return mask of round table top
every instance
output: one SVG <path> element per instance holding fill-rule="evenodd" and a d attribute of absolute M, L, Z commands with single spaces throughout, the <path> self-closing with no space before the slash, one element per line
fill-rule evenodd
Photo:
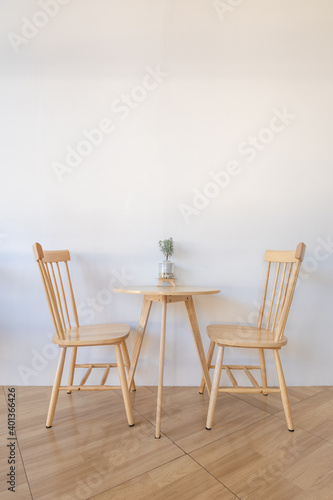
<path fill-rule="evenodd" d="M 115 287 L 114 290 L 115 292 L 124 293 L 138 294 L 151 295 L 162 295 L 160 296 L 169 295 L 177 296 L 190 295 L 199 295 L 216 294 L 220 292 L 220 289 L 216 288 L 203 287 L 191 286 L 147 286 L 127 286 L 123 287 Z"/>

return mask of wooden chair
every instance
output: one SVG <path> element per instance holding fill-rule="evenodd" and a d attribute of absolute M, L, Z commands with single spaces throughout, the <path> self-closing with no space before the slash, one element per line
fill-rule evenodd
<path fill-rule="evenodd" d="M 211 340 L 207 357 L 208 368 L 215 368 L 206 424 L 207 430 L 211 430 L 218 392 L 239 393 L 259 393 L 266 394 L 280 392 L 286 419 L 289 431 L 293 431 L 293 423 L 285 380 L 279 355 L 279 351 L 287 342 L 284 332 L 301 264 L 306 248 L 304 243 L 300 243 L 294 251 L 266 251 L 265 260 L 268 264 L 257 327 L 242 325 L 211 325 L 207 327 L 207 333 Z M 222 365 L 225 347 L 259 349 L 259 365 L 255 366 L 243 365 Z M 279 384 L 279 388 L 268 387 L 264 352 L 267 348 L 273 351 Z M 239 387 L 232 370 L 243 370 L 254 387 Z M 221 374 L 222 370 L 226 372 L 232 384 L 232 387 L 220 387 Z M 261 370 L 261 387 L 250 371 Z M 218 351 L 215 366 L 211 365 L 215 343 L 218 347 Z M 204 383 L 201 384 L 200 393 L 204 388 Z M 274 274 L 274 278 L 270 281 L 270 275 Z"/>
<path fill-rule="evenodd" d="M 51 428 L 58 398 L 59 390 L 66 390 L 69 395 L 72 391 L 87 390 L 110 390 L 121 389 L 129 426 L 133 427 L 133 416 L 123 358 L 123 354 L 128 371 L 130 363 L 125 339 L 129 336 L 130 326 L 123 324 L 108 324 L 79 326 L 79 322 L 68 265 L 70 254 L 68 250 L 50 251 L 44 251 L 39 243 L 35 243 L 32 248 L 40 271 L 48 304 L 51 314 L 55 329 L 55 333 L 52 339 L 54 343 L 59 345 L 60 355 L 56 374 L 51 396 L 46 423 L 47 428 Z M 114 344 L 117 363 L 100 363 L 76 364 L 77 348 L 84 346 L 106 346 Z M 93 368 L 101 368 L 105 369 L 100 385 L 92 385 L 84 386 Z M 72 348 L 69 372 L 68 386 L 60 386 L 61 382 L 67 348 Z M 112 367 L 118 368 L 121 387 L 117 386 L 105 385 L 107 378 Z M 87 369 L 79 385 L 73 385 L 75 368 L 83 368 Z M 66 295 L 70 297 L 70 301 L 75 327 L 71 324 L 68 302 Z"/>

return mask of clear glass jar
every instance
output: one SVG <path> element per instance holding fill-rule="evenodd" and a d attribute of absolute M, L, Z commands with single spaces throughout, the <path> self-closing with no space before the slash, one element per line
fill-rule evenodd
<path fill-rule="evenodd" d="M 174 279 L 174 263 L 168 260 L 166 260 L 164 261 L 159 263 L 159 279 Z"/>

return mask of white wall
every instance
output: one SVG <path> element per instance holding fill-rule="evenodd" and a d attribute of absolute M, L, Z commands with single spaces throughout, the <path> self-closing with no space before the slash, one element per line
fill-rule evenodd
<path fill-rule="evenodd" d="M 51 385 L 56 365 L 57 350 L 49 342 L 52 326 L 31 246 L 37 240 L 47 248 L 71 248 L 73 276 L 82 321 L 125 321 L 134 329 L 129 342 L 131 350 L 141 307 L 140 297 L 109 294 L 109 303 L 101 307 L 102 291 L 121 283 L 117 275 L 125 275 L 128 284 L 156 284 L 159 239 L 174 236 L 178 283 L 219 286 L 221 295 L 195 299 L 205 347 L 209 345 L 204 331 L 207 323 L 247 319 L 260 295 L 264 274 L 263 255 L 266 248 L 293 249 L 300 240 L 307 244 L 307 256 L 286 331 L 290 341 L 282 353 L 288 385 L 333 384 L 331 365 L 333 248 L 322 243 L 332 240 L 332 51 L 333 35 L 331 27 L 333 3 L 322 0 L 251 0 L 243 1 L 179 0 L 133 0 L 67 1 L 2 0 L 1 5 L 1 176 L 0 273 L 1 314 L 0 319 L 0 384 Z M 182 303 L 169 306 L 165 376 L 165 385 L 197 385 L 202 377 Z M 158 305 L 154 305 L 137 373 L 137 383 L 156 385 L 160 312 Z M 65 162 L 69 147 L 76 149 L 86 132 L 97 128 L 101 122 L 113 132 L 100 134 L 100 145 L 90 146 L 90 154 L 76 159 L 77 167 Z M 212 183 L 211 171 L 223 177 L 232 164 L 234 169 L 222 186 Z M 108 355 L 109 349 L 93 352 L 97 359 Z M 164 74 L 154 80 L 150 73 L 157 68 Z M 129 105 L 120 107 L 127 94 L 131 96 Z M 99 312 L 87 304 L 95 298 Z M 268 371 L 275 377 L 270 358 Z M 247 143 L 259 139 L 256 148 Z"/>

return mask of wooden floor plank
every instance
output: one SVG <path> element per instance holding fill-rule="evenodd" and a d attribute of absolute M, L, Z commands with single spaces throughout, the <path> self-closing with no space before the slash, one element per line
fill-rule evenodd
<path fill-rule="evenodd" d="M 0 417 L 1 415 L 0 422 L 0 434 L 6 434 L 8 429 L 6 428 L 8 427 L 7 422 L 7 397 L 6 388 L 4 387 L 0 387 Z"/>
<path fill-rule="evenodd" d="M 217 500 L 237 500 L 233 494 L 188 456 L 184 456 L 144 474 L 126 483 L 120 485 L 93 498 L 92 500 L 130 500 L 143 500 L 162 499 L 185 500 L 202 500 L 206 499 Z"/>
<path fill-rule="evenodd" d="M 52 429 L 45 429 L 45 421 L 51 388 L 46 387 L 17 387 L 17 439 L 18 478 L 15 496 L 8 491 L 4 479 L 8 467 L 6 390 L 0 387 L 0 499 L 33 500 L 86 500 L 129 499 L 133 500 L 154 499 L 228 499 L 240 498 L 244 500 L 332 500 L 333 492 L 333 388 L 301 387 L 289 389 L 296 432 L 288 432 L 278 395 L 256 396 L 244 399 L 239 395 L 219 394 L 212 431 L 205 430 L 208 401 L 208 394 L 200 395 L 195 387 L 166 387 L 163 394 L 162 439 L 155 439 L 156 387 L 138 387 L 136 392 L 131 393 L 135 424 L 133 428 L 128 427 L 121 394 L 117 392 L 61 393 Z"/>
<path fill-rule="evenodd" d="M 6 446 L 13 441 L 8 439 L 8 434 L 1 434 L 0 437 L 0 496 L 1 500 L 30 500 L 32 499 L 20 454 L 19 446 L 16 443 L 15 448 L 15 464 L 8 464 L 9 452 L 9 448 Z M 15 483 L 14 492 L 7 489 L 12 486 L 6 482 L 11 479 L 6 475 L 10 473 L 10 465 L 15 466 Z"/>
<path fill-rule="evenodd" d="M 231 435 L 221 439 L 192 453 L 191 456 L 209 472 L 243 500 L 277 500 L 312 499 L 331 500 L 333 489 L 333 444 L 323 440 L 298 428 L 292 433 L 287 431 L 285 422 L 274 416 L 270 417 L 254 424 Z"/>
<path fill-rule="evenodd" d="M 198 388 L 190 387 L 165 387 L 164 392 L 162 418 L 162 431 L 187 453 L 205 445 L 228 434 L 232 433 L 254 422 L 268 417 L 270 414 L 227 394 L 219 394 L 218 403 L 216 407 L 214 419 L 214 434 L 206 430 L 206 422 L 209 398 L 206 392 L 202 395 L 198 393 Z M 133 407 L 135 408 L 150 421 L 154 423 L 155 413 L 156 388 L 148 391 L 138 390 L 132 396 Z"/>
<path fill-rule="evenodd" d="M 273 414 L 279 411 L 283 410 L 283 407 L 280 393 L 274 393 L 264 396 L 261 394 L 233 394 L 233 396 L 238 398 L 251 404 L 271 414 Z M 288 394 L 291 405 L 297 404 L 301 401 L 306 399 L 316 394 L 321 393 L 327 389 L 326 387 L 322 386 L 312 387 L 288 387 Z"/>
<path fill-rule="evenodd" d="M 8 389 L 5 387 L 0 387 L 0 496 L 1 500 L 31 500 L 31 496 L 21 457 L 19 445 L 14 436 L 10 436 L 8 426 L 8 409 L 7 405 Z M 12 479 L 7 475 L 14 472 L 13 478 L 16 486 L 6 482 Z M 9 490 L 10 486 L 14 488 L 14 491 Z M 18 408 L 15 400 L 15 410 Z M 14 467 L 16 468 L 11 470 L 10 467 Z"/>
<path fill-rule="evenodd" d="M 302 429 L 333 443 L 333 388 L 327 388 L 325 392 L 320 392 L 303 401 L 293 406 L 292 410 L 294 423 Z M 284 418 L 284 412 L 280 412 L 276 415 L 281 418 Z M 333 490 L 332 492 L 332 499 L 333 497 Z"/>
<path fill-rule="evenodd" d="M 34 500 L 47 500 L 77 498 L 89 498 L 95 495 L 178 457 L 183 455 L 182 451 L 167 438 L 157 440 L 153 439 L 154 427 L 140 415 L 134 412 L 135 427 L 130 428 L 127 423 L 122 400 L 116 393 L 91 392 L 70 394 L 61 393 L 52 429 L 45 429 L 45 412 L 40 408 L 44 403 L 37 406 L 31 402 L 41 401 L 40 395 L 51 391 L 40 388 L 31 388 L 23 391 L 19 398 L 21 419 L 18 428 L 18 436 Z"/>

